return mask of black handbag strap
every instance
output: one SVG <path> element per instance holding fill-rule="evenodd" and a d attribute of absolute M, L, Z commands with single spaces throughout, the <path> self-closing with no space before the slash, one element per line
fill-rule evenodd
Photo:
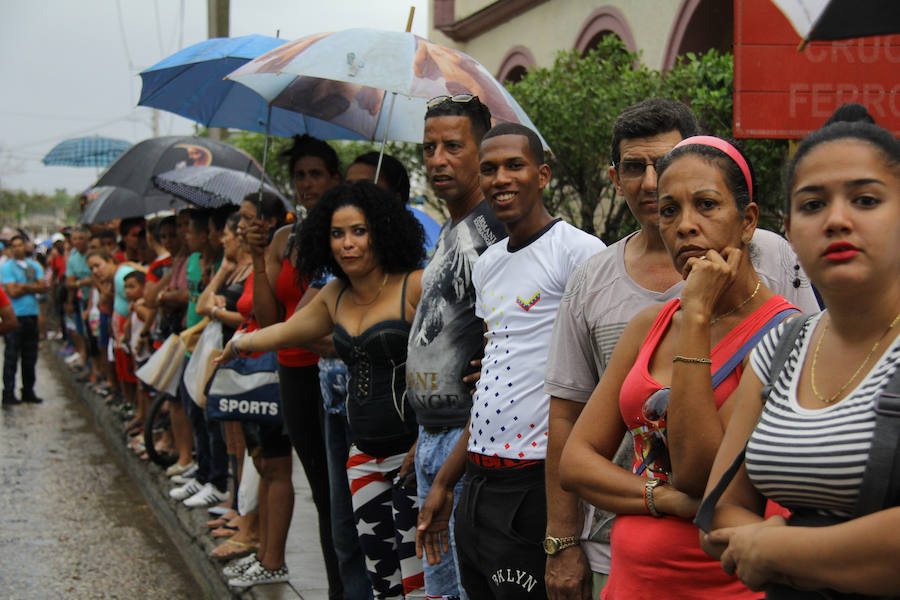
<path fill-rule="evenodd" d="M 787 360 L 804 325 L 811 316 L 799 316 L 789 320 L 775 349 L 770 367 L 769 377 L 760 393 L 763 404 L 765 403 Z M 724 492 L 744 462 L 747 447 L 746 443 L 737 456 L 708 495 L 703 499 L 693 523 L 707 534 L 711 529 L 715 507 Z"/>
<path fill-rule="evenodd" d="M 897 368 L 884 389 L 876 399 L 874 408 L 876 415 L 871 448 L 854 512 L 855 516 L 861 516 L 900 504 L 900 368 Z"/>

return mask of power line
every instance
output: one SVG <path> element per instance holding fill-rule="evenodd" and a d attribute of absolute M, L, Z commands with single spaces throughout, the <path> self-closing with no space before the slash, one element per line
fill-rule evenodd
<path fill-rule="evenodd" d="M 38 119 L 45 120 L 72 121 L 94 122 L 99 119 L 96 117 L 92 117 L 64 116 L 48 114 L 42 114 L 13 111 L 6 111 L 0 110 L 0 115 L 4 115 Z"/>
<path fill-rule="evenodd" d="M 95 130 L 123 120 L 138 120 L 131 114 L 127 114 L 122 116 L 85 128 L 59 135 L 55 135 L 49 138 L 21 144 L 16 144 L 17 149 L 23 149 L 46 143 L 78 136 L 80 134 L 89 133 Z"/>

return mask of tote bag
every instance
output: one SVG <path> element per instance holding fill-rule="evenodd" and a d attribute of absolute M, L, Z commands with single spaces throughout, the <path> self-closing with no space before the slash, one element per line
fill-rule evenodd
<path fill-rule="evenodd" d="M 184 378 L 185 388 L 191 400 L 202 407 L 206 406 L 203 391 L 208 380 L 207 371 L 207 365 L 216 350 L 221 350 L 223 340 L 222 327 L 220 321 L 213 321 L 204 328 L 184 369 Z"/>
<path fill-rule="evenodd" d="M 276 352 L 269 352 L 256 356 L 240 357 L 218 367 L 206 387 L 207 403 L 206 407 L 208 417 L 213 420 L 227 420 L 252 421 L 267 424 L 278 424 L 282 422 L 277 357 Z"/>
<path fill-rule="evenodd" d="M 134 373 L 141 381 L 160 392 L 173 396 L 177 396 L 177 390 L 182 372 L 182 368 L 186 360 L 185 349 L 180 337 L 174 333 L 164 342 L 162 346 L 153 353 L 144 365 Z"/>

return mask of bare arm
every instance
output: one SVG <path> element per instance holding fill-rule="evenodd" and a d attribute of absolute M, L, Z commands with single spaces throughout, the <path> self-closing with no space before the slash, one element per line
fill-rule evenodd
<path fill-rule="evenodd" d="M 327 300 L 332 299 L 331 306 L 343 283 L 336 279 L 327 285 L 319 295 L 302 309 L 285 322 L 272 325 L 241 337 L 239 344 L 239 352 L 264 352 L 294 347 L 301 347 L 333 331 L 334 324 Z M 233 338 L 226 346 L 217 362 L 223 363 L 228 361 L 236 354 L 234 350 L 234 342 Z"/>
<path fill-rule="evenodd" d="M 712 464 L 722 439 L 732 405 L 728 403 L 718 410 L 715 402 L 708 363 L 672 362 L 671 392 L 666 415 L 668 446 L 672 470 L 671 482 L 675 488 L 693 497 L 702 498 Z M 711 351 L 711 313 L 720 296 L 734 282 L 741 259 L 741 251 L 727 247 L 721 255 L 713 251 L 708 251 L 706 260 L 691 258 L 685 268 L 686 285 L 683 289 L 681 307 L 677 315 L 679 322 L 675 355 L 709 359 Z"/>
<path fill-rule="evenodd" d="M 547 535 L 557 537 L 580 536 L 583 524 L 583 515 L 577 495 L 563 490 L 559 482 L 559 465 L 564 445 L 585 405 L 579 402 L 575 402 L 550 396 L 549 429 L 545 470 L 545 478 L 547 502 Z M 590 566 L 579 543 L 547 558 L 545 580 L 549 597 L 553 600 L 573 599 L 578 600 L 589 600 L 591 593 L 591 575 Z"/>
<path fill-rule="evenodd" d="M 465 472 L 466 454 L 469 438 L 469 424 L 468 422 L 459 439 L 436 476 L 428 495 L 419 510 L 416 537 L 416 553 L 419 558 L 426 557 L 430 565 L 441 563 L 441 549 L 444 553 L 449 552 L 449 521 L 453 506 L 454 488 Z"/>
<path fill-rule="evenodd" d="M 254 313 L 262 328 L 282 321 L 284 314 L 284 308 L 277 299 L 276 292 L 276 283 L 283 264 L 283 257 L 292 226 L 284 226 L 276 232 L 270 244 L 266 245 L 264 226 L 260 220 L 256 219 L 251 225 L 247 235 L 253 259 L 254 273 L 265 273 L 266 277 L 254 277 L 253 304 Z"/>
<path fill-rule="evenodd" d="M 199 316 L 209 316 L 212 308 L 216 306 L 215 298 L 217 292 L 225 282 L 227 277 L 235 270 L 236 264 L 224 258 L 219 269 L 215 274 L 213 278 L 203 291 L 198 298 L 196 306 L 196 311 Z"/>
<path fill-rule="evenodd" d="M 636 358 L 642 342 L 660 307 L 652 307 L 643 311 L 630 322 L 617 343 L 604 374 L 574 427 L 564 448 L 560 463 L 560 482 L 564 490 L 573 492 L 595 505 L 618 514 L 649 514 L 644 502 L 644 486 L 646 478 L 631 473 L 615 465 L 612 460 L 626 431 L 618 406 L 619 391 Z M 654 493 L 655 505 L 659 512 L 690 518 L 696 513 L 697 501 L 669 486 L 659 486 Z"/>
<path fill-rule="evenodd" d="M 157 282 L 146 281 L 145 285 L 144 296 L 145 303 L 151 308 L 158 308 L 158 297 L 161 291 L 167 289 L 172 275 L 173 269 L 171 269 Z"/>
<path fill-rule="evenodd" d="M 304 349 L 321 356 L 330 357 L 336 356 L 336 352 L 332 340 L 332 335 L 329 331 L 329 334 L 318 339 L 309 342 L 303 346 Z M 295 314 L 304 308 L 304 307 L 315 299 L 321 290 L 318 288 L 308 287 L 295 309 Z"/>
<path fill-rule="evenodd" d="M 11 305 L 8 304 L 0 308 L 0 335 L 3 335 L 18 327 L 19 324 L 14 311 Z"/>

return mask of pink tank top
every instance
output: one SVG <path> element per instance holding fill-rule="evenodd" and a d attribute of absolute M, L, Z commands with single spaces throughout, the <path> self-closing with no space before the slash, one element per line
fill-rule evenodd
<path fill-rule="evenodd" d="M 749 590 L 736 578 L 727 576 L 722 570 L 719 562 L 708 557 L 699 546 L 698 530 L 690 521 L 671 516 L 657 518 L 647 515 L 620 515 L 615 518 L 611 535 L 611 574 L 601 596 L 606 600 L 658 600 L 661 596 L 673 600 L 721 599 L 756 600 L 761 594 Z M 649 362 L 680 304 L 680 300 L 676 299 L 665 305 L 656 318 L 642 345 L 635 363 L 622 385 L 619 401 L 620 412 L 625 424 L 635 435 L 635 451 L 633 471 L 641 464 L 649 448 L 644 434 L 651 429 L 642 414 L 643 403 L 653 393 L 663 387 L 649 374 Z M 780 296 L 776 295 L 742 321 L 711 350 L 711 375 L 726 361 L 761 327 L 779 312 L 794 307 Z M 742 369 L 739 364 L 714 390 L 714 402 L 719 409 L 739 383 Z M 652 464 L 644 473 L 666 480 L 666 474 L 654 471 Z"/>

